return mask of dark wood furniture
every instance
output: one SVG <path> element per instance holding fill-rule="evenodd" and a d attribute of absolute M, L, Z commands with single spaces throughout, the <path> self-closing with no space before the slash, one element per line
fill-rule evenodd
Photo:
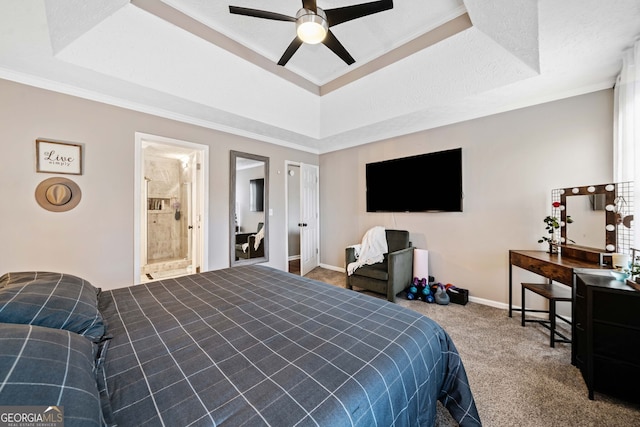
<path fill-rule="evenodd" d="M 513 267 L 515 266 L 537 274 L 547 279 L 548 283 L 556 282 L 568 286 L 572 294 L 572 301 L 575 301 L 574 286 L 574 277 L 577 270 L 609 270 L 610 266 L 603 266 L 595 262 L 585 261 L 543 251 L 517 250 L 509 250 L 509 257 L 510 261 L 509 268 L 509 317 L 512 317 L 513 311 L 521 311 L 521 308 L 513 308 L 512 304 L 513 292 Z M 571 361 L 575 366 L 575 342 L 572 346 L 572 357 Z M 572 336 L 575 335 L 575 322 L 572 326 Z M 572 306 L 572 317 L 574 317 L 575 303 Z"/>
<path fill-rule="evenodd" d="M 590 399 L 594 399 L 594 391 L 598 391 L 638 403 L 640 399 L 640 292 L 624 283 L 603 275 L 577 274 L 576 278 L 574 310 L 574 336 L 575 364 L 581 371 L 587 385 Z"/>
<path fill-rule="evenodd" d="M 513 289 L 512 270 L 514 266 L 530 271 L 548 279 L 549 282 L 557 282 L 573 288 L 575 270 L 580 269 L 609 269 L 610 267 L 601 265 L 596 262 L 584 261 L 556 254 L 550 254 L 544 251 L 524 250 L 509 250 L 509 257 L 510 262 L 509 269 L 509 317 L 512 317 L 512 312 L 521 310 L 512 308 Z"/>
<path fill-rule="evenodd" d="M 567 343 L 571 343 L 571 339 L 566 336 L 562 333 L 556 330 L 556 319 L 560 319 L 570 325 L 572 324 L 571 320 L 556 313 L 556 302 L 572 302 L 572 294 L 569 288 L 563 285 L 558 285 L 551 283 L 542 284 L 538 283 L 521 283 L 521 302 L 521 324 L 523 327 L 529 322 L 538 324 L 550 330 L 550 347 L 555 347 L 555 342 Z M 525 297 L 526 289 L 549 300 L 549 310 L 530 309 L 526 309 Z M 548 319 L 530 318 L 526 318 L 526 312 L 548 313 Z"/>

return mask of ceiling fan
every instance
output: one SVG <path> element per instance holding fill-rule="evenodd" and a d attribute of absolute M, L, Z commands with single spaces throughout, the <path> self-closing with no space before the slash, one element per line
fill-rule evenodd
<path fill-rule="evenodd" d="M 229 6 L 230 13 L 273 20 L 296 22 L 296 35 L 278 62 L 278 65 L 284 66 L 303 43 L 313 44 L 322 43 L 349 65 L 353 64 L 355 61 L 345 48 L 328 28 L 348 21 L 394 8 L 392 0 L 384 0 L 324 10 L 316 6 L 316 0 L 302 0 L 302 8 L 298 10 L 295 17 L 272 12 L 235 6 Z"/>

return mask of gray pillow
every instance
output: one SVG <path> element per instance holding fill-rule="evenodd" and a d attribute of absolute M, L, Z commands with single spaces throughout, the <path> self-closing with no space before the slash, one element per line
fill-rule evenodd
<path fill-rule="evenodd" d="M 64 414 L 64 426 L 69 427 L 100 426 L 104 424 L 99 393 L 96 381 L 96 368 L 94 359 L 97 345 L 69 331 L 19 324 L 0 324 L 0 372 L 4 373 L 0 386 L 0 406 L 55 406 L 55 411 L 62 407 Z"/>
<path fill-rule="evenodd" d="M 105 323 L 97 307 L 97 295 L 99 290 L 86 281 L 78 277 L 66 274 L 47 272 L 21 272 L 19 273 L 8 273 L 0 277 L 0 322 L 35 325 L 58 329 L 65 329 L 81 335 L 95 342 L 100 342 L 105 334 Z"/>

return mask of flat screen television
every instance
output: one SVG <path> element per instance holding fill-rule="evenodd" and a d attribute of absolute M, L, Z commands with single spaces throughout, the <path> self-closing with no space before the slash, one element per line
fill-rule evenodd
<path fill-rule="evenodd" d="M 426 212 L 431 211 L 462 212 L 462 148 L 457 148 L 449 150 L 366 164 L 366 196 L 367 212 Z"/>

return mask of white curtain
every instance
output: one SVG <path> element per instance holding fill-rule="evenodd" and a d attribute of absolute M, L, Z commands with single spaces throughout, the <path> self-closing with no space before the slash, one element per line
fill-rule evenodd
<path fill-rule="evenodd" d="M 622 70 L 617 79 L 614 91 L 614 182 L 620 182 L 633 181 L 635 190 L 634 234 L 635 240 L 633 247 L 639 248 L 640 244 L 640 190 L 639 186 L 635 185 L 636 177 L 640 175 L 640 40 L 636 40 L 635 45 L 624 52 Z"/>

